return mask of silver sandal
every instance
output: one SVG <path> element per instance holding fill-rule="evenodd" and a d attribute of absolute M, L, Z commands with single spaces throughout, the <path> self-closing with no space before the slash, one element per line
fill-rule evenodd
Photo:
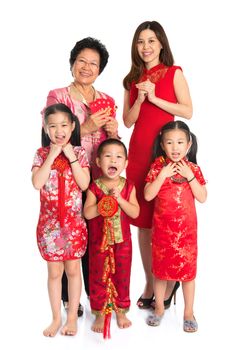
<path fill-rule="evenodd" d="M 151 326 L 155 327 L 160 325 L 163 315 L 161 316 L 159 316 L 155 314 L 148 316 L 147 321 L 146 319 L 146 323 L 150 326 Z"/>
<path fill-rule="evenodd" d="M 198 329 L 198 324 L 195 318 L 193 319 L 195 320 L 184 320 L 183 325 L 183 330 L 186 332 L 192 333 L 197 331 Z"/>

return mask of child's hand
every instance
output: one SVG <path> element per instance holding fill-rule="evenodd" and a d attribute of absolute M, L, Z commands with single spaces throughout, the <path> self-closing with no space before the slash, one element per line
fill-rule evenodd
<path fill-rule="evenodd" d="M 170 163 L 168 164 L 164 167 L 162 169 L 159 174 L 159 176 L 163 178 L 164 179 L 165 179 L 174 175 L 177 173 L 176 164 L 177 163 Z"/>
<path fill-rule="evenodd" d="M 188 179 L 192 178 L 194 175 L 191 169 L 184 160 L 179 161 L 181 162 L 176 163 L 176 169 L 177 173 L 184 177 Z"/>
<path fill-rule="evenodd" d="M 118 187 L 116 187 L 112 188 L 109 192 L 111 196 L 112 195 L 119 203 L 119 199 L 120 199 L 122 198 L 120 194 L 120 191 Z"/>
<path fill-rule="evenodd" d="M 68 159 L 70 162 L 75 160 L 76 158 L 76 156 L 74 152 L 73 146 L 69 143 L 65 145 L 62 149 L 65 155 Z"/>
<path fill-rule="evenodd" d="M 50 147 L 49 156 L 54 160 L 62 151 L 62 146 L 52 143 L 51 142 Z"/>

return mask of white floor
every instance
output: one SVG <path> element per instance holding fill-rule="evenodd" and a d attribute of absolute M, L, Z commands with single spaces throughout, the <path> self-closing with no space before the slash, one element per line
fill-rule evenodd
<path fill-rule="evenodd" d="M 187 334 L 182 330 L 183 308 L 182 288 L 178 289 L 176 306 L 172 305 L 170 309 L 165 312 L 165 316 L 160 326 L 156 328 L 147 326 L 145 320 L 150 311 L 144 310 L 139 310 L 136 305 L 136 301 L 142 291 L 144 280 L 138 248 L 136 231 L 133 227 L 133 256 L 131 290 L 132 305 L 129 316 L 133 324 L 129 329 L 121 330 L 117 327 L 114 316 L 111 325 L 111 340 L 104 340 L 101 334 L 96 334 L 90 330 L 93 318 L 90 312 L 88 299 L 83 293 L 81 301 L 85 308 L 84 316 L 79 319 L 79 331 L 75 337 L 64 337 L 59 334 L 54 338 L 45 338 L 42 334 L 42 330 L 50 321 L 50 310 L 47 293 L 46 280 L 47 274 L 46 265 L 42 260 L 37 251 L 32 227 L 30 232 L 20 232 L 21 237 L 25 242 L 25 253 L 27 250 L 27 256 L 20 256 L 20 252 L 17 248 L 17 238 L 16 245 L 12 242 L 14 255 L 19 257 L 12 263 L 13 256 L 9 255 L 8 259 L 5 259 L 5 267 L 2 274 L 5 288 L 1 287 L 2 294 L 1 299 L 2 303 L 1 334 L 0 342 L 5 345 L 1 349 L 27 348 L 36 350 L 85 349 L 131 349 L 136 346 L 140 348 L 187 349 L 197 349 L 203 347 L 205 342 L 210 350 L 214 346 L 226 349 L 234 348 L 231 343 L 233 324 L 232 325 L 233 303 L 231 298 L 227 299 L 228 293 L 227 277 L 224 272 L 222 280 L 219 274 L 222 269 L 216 256 L 214 248 L 205 246 L 206 239 L 201 239 L 200 257 L 198 272 L 195 308 L 195 313 L 199 326 L 199 332 L 192 334 Z M 225 259 L 223 255 L 223 262 L 225 265 Z M 8 270 L 8 261 L 10 262 Z"/>

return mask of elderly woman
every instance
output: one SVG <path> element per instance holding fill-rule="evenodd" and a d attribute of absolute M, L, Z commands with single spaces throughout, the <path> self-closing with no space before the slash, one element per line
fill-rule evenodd
<path fill-rule="evenodd" d="M 113 99 L 105 93 L 96 90 L 93 85 L 97 78 L 103 71 L 108 61 L 109 55 L 105 46 L 98 40 L 94 38 L 88 37 L 77 42 L 71 51 L 70 56 L 70 69 L 73 77 L 73 81 L 69 86 L 52 90 L 48 93 L 46 107 L 56 103 L 65 103 L 77 117 L 80 123 L 81 137 L 81 143 L 87 153 L 90 164 L 92 178 L 96 179 L 100 174 L 95 162 L 98 145 L 107 138 L 114 138 L 118 136 L 117 132 L 118 124 L 115 118 L 115 103 Z M 82 266 L 85 288 L 87 295 L 89 295 L 88 268 L 88 249 L 85 255 L 82 259 Z M 67 277 L 64 273 L 62 287 L 62 298 L 65 308 L 68 306 Z M 81 304 L 78 310 L 78 316 L 82 316 L 83 312 Z M 101 108 L 98 110 L 97 106 Z"/>

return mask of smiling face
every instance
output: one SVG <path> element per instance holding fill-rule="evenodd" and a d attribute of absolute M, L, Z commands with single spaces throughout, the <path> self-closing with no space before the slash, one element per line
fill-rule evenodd
<path fill-rule="evenodd" d="M 104 146 L 104 147 L 101 154 L 97 159 L 97 164 L 101 169 L 104 177 L 108 178 L 109 179 L 117 179 L 121 173 L 126 167 L 128 162 L 126 158 L 125 152 L 122 146 L 117 144 L 111 144 Z"/>
<path fill-rule="evenodd" d="M 187 133 L 180 129 L 174 129 L 166 132 L 163 135 L 161 146 L 164 151 L 169 159 L 174 162 L 178 162 L 185 157 L 188 151 L 191 146 L 192 142 L 188 140 Z"/>
<path fill-rule="evenodd" d="M 162 48 L 162 46 L 160 42 L 157 38 L 154 32 L 155 31 L 153 31 L 149 29 L 148 29 L 141 31 L 137 42 L 137 47 L 138 53 L 140 57 L 144 62 L 146 66 L 147 69 L 149 69 L 156 65 L 160 63 L 159 58 L 160 52 Z"/>
<path fill-rule="evenodd" d="M 52 143 L 62 146 L 66 145 L 69 141 L 71 137 L 73 131 L 75 127 L 75 123 L 74 122 L 72 123 L 69 118 L 67 114 L 63 112 L 57 112 L 54 114 L 50 114 L 48 117 L 45 127 L 45 131 L 48 135 Z"/>
<path fill-rule="evenodd" d="M 92 49 L 86 48 L 81 51 L 78 55 L 74 64 L 72 68 L 72 73 L 75 81 L 80 84 L 84 84 L 91 85 L 96 79 L 99 74 L 100 68 L 100 56 L 98 52 Z"/>

